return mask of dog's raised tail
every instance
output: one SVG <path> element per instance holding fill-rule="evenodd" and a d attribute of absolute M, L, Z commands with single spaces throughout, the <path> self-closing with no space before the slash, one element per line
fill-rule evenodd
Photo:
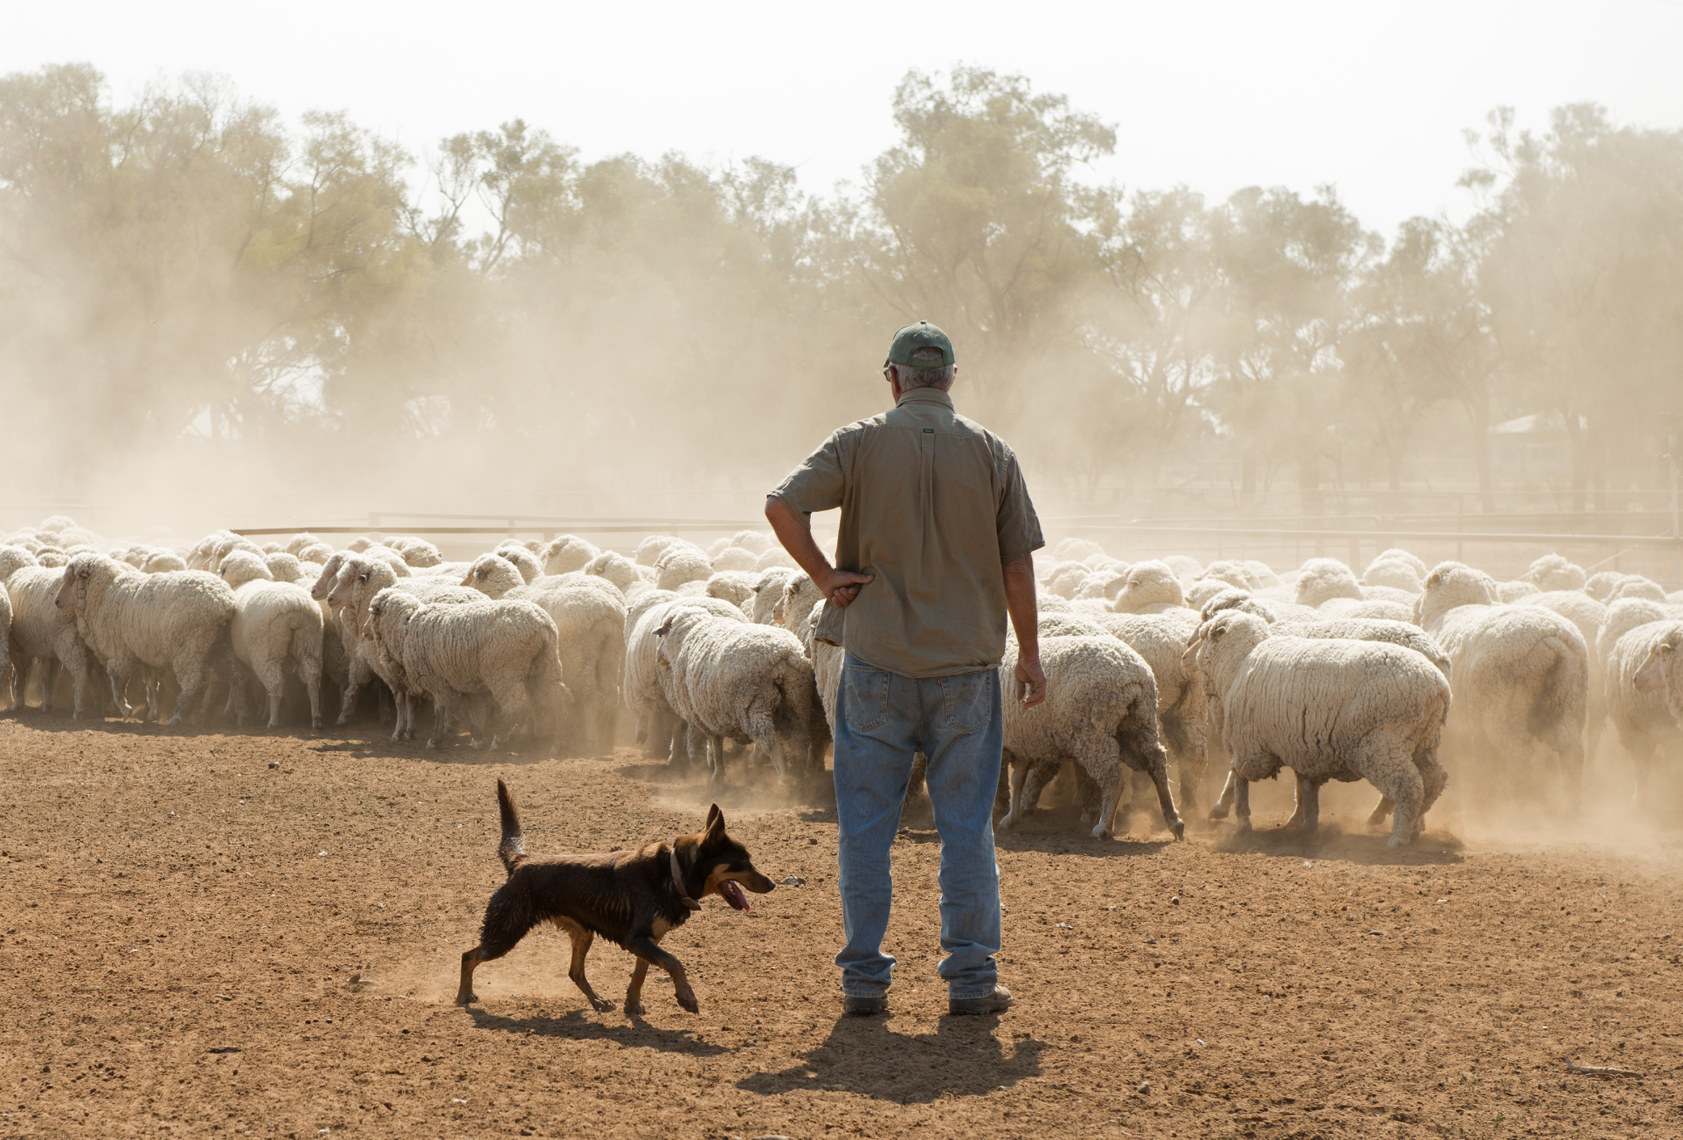
<path fill-rule="evenodd" d="M 527 859 L 519 816 L 505 783 L 500 777 L 496 783 L 501 825 L 501 837 L 498 854 L 510 875 Z"/>

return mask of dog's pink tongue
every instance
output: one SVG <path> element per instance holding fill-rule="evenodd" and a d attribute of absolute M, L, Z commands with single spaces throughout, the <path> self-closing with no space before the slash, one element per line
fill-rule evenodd
<path fill-rule="evenodd" d="M 734 881 L 726 880 L 720 884 L 720 891 L 734 908 L 743 911 L 747 911 L 751 909 L 749 904 L 741 888 Z"/>

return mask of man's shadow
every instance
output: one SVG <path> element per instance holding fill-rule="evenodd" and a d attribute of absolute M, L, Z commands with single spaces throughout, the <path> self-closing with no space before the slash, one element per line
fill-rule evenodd
<path fill-rule="evenodd" d="M 912 1035 L 894 1032 L 887 1017 L 842 1017 L 835 1023 L 828 1038 L 796 1064 L 778 1072 L 761 1072 L 737 1082 L 737 1088 L 763 1095 L 777 1095 L 797 1090 L 839 1090 L 903 1104 L 932 1102 L 943 1095 L 980 1096 L 1040 1074 L 1043 1043 L 1031 1038 L 1019 1039 L 1008 1056 L 996 1034 L 999 1017 L 949 1016 L 941 1018 L 936 1032 Z"/>

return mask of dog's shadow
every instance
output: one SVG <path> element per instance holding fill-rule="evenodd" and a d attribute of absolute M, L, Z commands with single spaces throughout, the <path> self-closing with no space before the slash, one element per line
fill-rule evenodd
<path fill-rule="evenodd" d="M 604 1040 L 629 1048 L 647 1048 L 659 1051 L 705 1057 L 717 1056 L 732 1051 L 726 1047 L 695 1038 L 688 1031 L 657 1028 L 638 1018 L 627 1024 L 616 1024 L 594 1019 L 577 1009 L 560 1016 L 507 1017 L 490 1013 L 478 1007 L 469 1007 L 467 1012 L 477 1028 L 508 1033 L 571 1040 Z"/>
<path fill-rule="evenodd" d="M 775 1072 L 761 1072 L 737 1082 L 738 1089 L 770 1097 L 800 1090 L 843 1091 L 903 1104 L 930 1103 L 943 1096 L 980 1096 L 1040 1074 L 1043 1043 L 1032 1038 L 1019 1039 L 1009 1055 L 995 1033 L 1000 1021 L 997 1017 L 942 1017 L 935 1033 L 901 1034 L 893 1031 L 887 1018 L 840 1017 L 827 1039 L 791 1067 Z"/>

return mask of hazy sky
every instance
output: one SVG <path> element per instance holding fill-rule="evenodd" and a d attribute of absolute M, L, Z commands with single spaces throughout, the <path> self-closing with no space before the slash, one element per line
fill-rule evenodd
<path fill-rule="evenodd" d="M 961 61 L 1017 72 L 1118 125 L 1118 155 L 1098 172 L 1134 188 L 1184 183 L 1217 198 L 1249 183 L 1284 184 L 1305 192 L 1331 181 L 1366 224 L 1386 231 L 1411 214 L 1464 209 L 1453 182 L 1471 158 L 1460 134 L 1500 103 L 1516 106 L 1523 124 L 1542 125 L 1550 108 L 1568 101 L 1599 100 L 1622 122 L 1683 128 L 1683 0 L 1380 2 L 1300 3 L 995 3 L 459 4 L 305 0 L 262 6 L 195 0 L 0 2 L 0 73 L 83 59 L 105 72 L 118 99 L 186 70 L 223 72 L 245 94 L 294 115 L 309 108 L 343 109 L 422 156 L 441 137 L 519 116 L 580 148 L 586 159 L 627 151 L 653 157 L 671 149 L 716 162 L 756 155 L 795 165 L 806 188 L 822 192 L 893 143 L 890 94 L 908 67 L 942 71 Z"/>

